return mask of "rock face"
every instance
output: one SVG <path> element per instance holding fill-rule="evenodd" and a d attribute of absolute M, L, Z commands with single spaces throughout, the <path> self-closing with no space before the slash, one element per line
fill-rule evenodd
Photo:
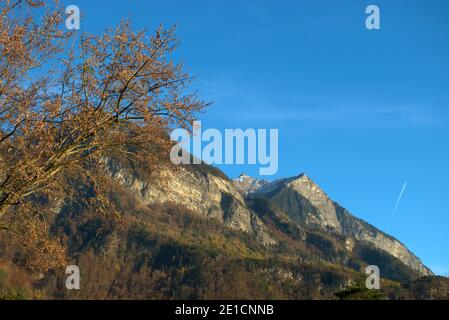
<path fill-rule="evenodd" d="M 113 179 L 121 183 L 134 192 L 137 198 L 145 205 L 156 204 L 174 204 L 182 206 L 206 218 L 211 218 L 220 221 L 230 228 L 254 235 L 265 244 L 271 244 L 275 241 L 267 234 L 263 225 L 260 220 L 245 204 L 245 199 L 230 180 L 219 171 L 204 165 L 189 168 L 181 167 L 177 170 L 164 170 L 161 174 L 165 183 L 161 184 L 151 183 L 140 178 L 136 173 L 113 162 L 109 162 L 108 168 Z"/>
<path fill-rule="evenodd" d="M 424 266 L 422 262 L 401 243 L 396 239 L 351 214 L 345 209 L 330 199 L 322 189 L 304 174 L 298 176 L 263 184 L 259 189 L 254 190 L 247 196 L 261 196 L 269 199 L 274 206 L 283 211 L 303 228 L 318 228 L 333 233 L 345 236 L 359 241 L 366 242 L 398 259 L 407 266 L 416 271 L 421 275 L 432 275 L 431 270 Z"/>
<path fill-rule="evenodd" d="M 362 220 L 352 215 L 345 209 L 336 204 L 335 205 L 340 223 L 342 227 L 342 233 L 351 237 L 357 240 L 367 242 L 399 259 L 399 260 L 412 269 L 418 271 L 419 274 L 424 276 L 433 275 L 433 272 L 422 263 L 422 261 L 411 252 L 401 243 L 393 237 L 381 231 Z"/>

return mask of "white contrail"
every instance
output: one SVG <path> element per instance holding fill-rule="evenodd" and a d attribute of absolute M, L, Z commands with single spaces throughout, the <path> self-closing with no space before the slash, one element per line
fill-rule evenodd
<path fill-rule="evenodd" d="M 393 211 L 393 213 L 395 213 L 398 207 L 403 195 L 407 185 L 407 182 L 405 182 L 403 186 L 401 191 L 394 208 Z"/>

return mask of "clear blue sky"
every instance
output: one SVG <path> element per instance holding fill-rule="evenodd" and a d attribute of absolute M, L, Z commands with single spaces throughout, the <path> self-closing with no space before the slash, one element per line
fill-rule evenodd
<path fill-rule="evenodd" d="M 108 27 L 117 25 L 122 17 L 129 14 L 135 28 L 152 30 L 161 23 L 167 26 L 176 24 L 178 37 L 182 42 L 177 54 L 197 77 L 193 87 L 199 90 L 201 97 L 214 103 L 201 118 L 205 127 L 222 128 L 279 128 L 279 169 L 277 177 L 293 176 L 303 171 L 319 184 L 329 195 L 356 215 L 397 237 L 437 273 L 449 273 L 449 0 L 413 1 L 409 0 L 335 1 L 330 0 L 286 1 L 98 1 L 64 0 L 64 4 L 77 4 L 84 14 L 80 25 L 83 31 L 97 33 Z M 365 27 L 365 7 L 370 4 L 379 5 L 381 12 L 381 31 L 368 31 Z M 229 176 L 234 177 L 243 171 L 257 177 L 259 166 L 220 166 Z M 395 213 L 393 209 L 405 181 L 408 185 Z"/>

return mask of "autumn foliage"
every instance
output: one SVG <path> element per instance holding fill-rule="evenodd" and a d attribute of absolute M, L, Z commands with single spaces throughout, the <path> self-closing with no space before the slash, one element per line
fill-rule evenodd
<path fill-rule="evenodd" d="M 123 159 L 131 163 L 143 164 L 150 174 L 167 158 L 165 150 L 171 146 L 167 133 L 173 127 L 188 127 L 197 114 L 206 106 L 187 86 L 192 78 L 170 57 L 177 44 L 173 29 L 159 28 L 151 37 L 144 31 L 135 33 L 126 19 L 117 28 L 106 31 L 102 36 L 66 30 L 64 26 L 64 10 L 55 2 L 29 1 L 1 1 L 0 8 L 0 229 L 15 230 L 17 234 L 30 233 L 24 237 L 24 247 L 31 246 L 30 240 L 45 237 L 35 221 L 43 221 L 46 214 L 38 205 L 41 200 L 57 203 L 70 195 L 74 181 L 85 180 L 93 187 L 99 207 L 107 207 L 107 187 L 102 169 L 107 158 Z M 56 251 L 57 245 L 47 245 L 48 252 Z"/>

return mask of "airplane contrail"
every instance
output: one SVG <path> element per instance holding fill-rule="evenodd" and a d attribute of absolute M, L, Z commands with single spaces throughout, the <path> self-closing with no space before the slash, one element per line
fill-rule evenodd
<path fill-rule="evenodd" d="M 401 191 L 394 208 L 393 211 L 393 213 L 395 213 L 398 207 L 403 195 L 407 185 L 407 182 L 405 182 L 403 186 Z"/>

